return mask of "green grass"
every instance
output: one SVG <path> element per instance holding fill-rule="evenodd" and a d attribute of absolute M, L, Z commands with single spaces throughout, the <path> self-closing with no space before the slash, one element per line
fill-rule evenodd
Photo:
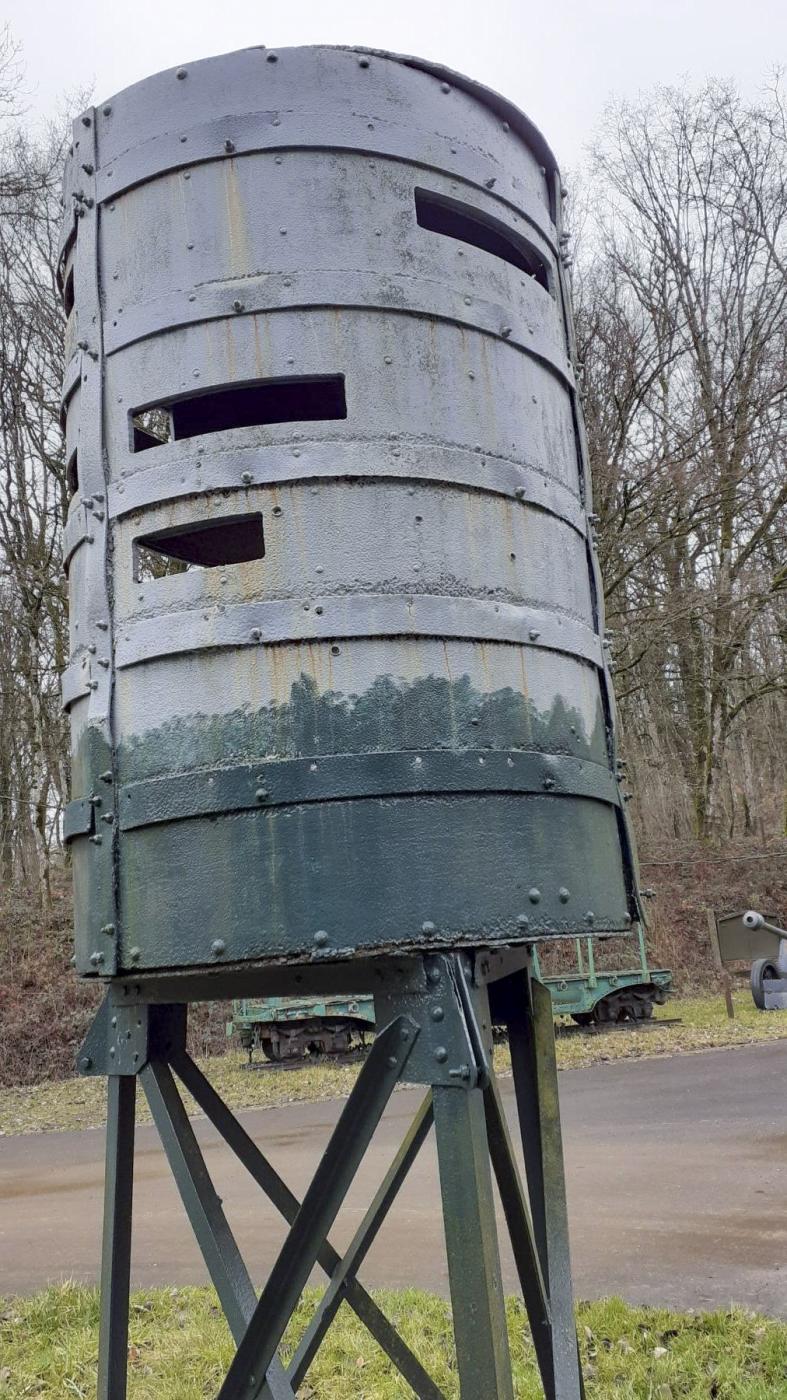
<path fill-rule="evenodd" d="M 787 1395 L 787 1325 L 738 1310 L 711 1314 L 677 1314 L 661 1309 L 632 1308 L 615 1299 L 579 1306 L 578 1325 L 589 1400 L 760 1400 L 776 1400 Z M 95 1396 L 98 1310 L 96 1290 L 66 1284 L 27 1298 L 0 1299 L 0 1398 L 7 1400 L 33 1396 L 54 1399 Z M 129 1351 L 130 1400 L 206 1400 L 214 1395 L 232 1357 L 232 1344 L 212 1291 L 204 1288 L 167 1288 L 133 1294 Z M 305 1400 L 391 1400 L 412 1395 L 346 1305 L 341 1310 L 299 1394 Z M 458 1396 L 449 1313 L 444 1301 L 414 1290 L 375 1293 L 376 1298 L 448 1397 Z M 519 1300 L 507 1300 L 516 1400 L 534 1400 L 541 1395 L 532 1347 Z M 304 1296 L 285 1341 L 283 1353 L 287 1359 L 319 1296 L 315 1289 Z"/>
<path fill-rule="evenodd" d="M 658 1010 L 659 1018 L 680 1016 L 683 1024 L 642 1031 L 614 1031 L 587 1036 L 571 1032 L 558 1035 L 558 1061 L 560 1068 L 576 1068 L 618 1059 L 673 1054 L 787 1038 L 787 1012 L 757 1012 L 748 992 L 742 991 L 735 996 L 736 1020 L 728 1020 L 722 996 L 674 1000 Z M 358 1072 L 358 1064 L 340 1065 L 317 1061 L 287 1072 L 247 1071 L 245 1055 L 236 1051 L 201 1062 L 218 1091 L 233 1109 L 284 1105 L 289 1102 L 316 1100 L 346 1096 Z M 105 1117 L 105 1087 L 102 1079 L 75 1078 L 19 1088 L 0 1088 L 0 1135 L 39 1131 L 77 1129 L 102 1125 Z M 498 1073 L 504 1074 L 511 1068 L 506 1045 L 496 1047 L 495 1062 Z M 146 1108 L 140 1104 L 140 1116 L 144 1121 Z"/>

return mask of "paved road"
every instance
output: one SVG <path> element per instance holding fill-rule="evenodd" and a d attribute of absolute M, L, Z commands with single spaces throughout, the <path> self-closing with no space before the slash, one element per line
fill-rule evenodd
<path fill-rule="evenodd" d="M 787 1047 L 776 1044 L 671 1058 L 612 1064 L 561 1074 L 576 1292 L 584 1298 L 621 1293 L 628 1301 L 688 1307 L 723 1307 L 733 1301 L 787 1318 Z M 93 1281 L 98 1271 L 104 1132 L 95 1130 L 0 1139 L 0 1292 L 28 1291 L 64 1276 Z M 365 1265 L 362 1278 L 371 1286 L 415 1284 L 446 1292 L 447 1276 L 437 1205 L 435 1155 L 430 1139 Z M 138 1136 L 133 1279 L 140 1285 L 197 1282 L 205 1275 L 152 1128 L 143 1127 Z M 295 1190 L 302 1194 L 340 1108 L 336 1102 L 246 1112 L 244 1123 Z M 257 1281 L 261 1282 L 283 1235 L 283 1226 L 204 1121 L 197 1132 L 229 1216 Z M 394 1097 L 332 1238 L 340 1246 L 348 1241 L 417 1104 L 418 1094 L 407 1090 Z M 507 1289 L 517 1286 L 510 1255 L 503 1252 Z M 507 1111 L 512 1111 L 510 1085 L 503 1083 Z"/>

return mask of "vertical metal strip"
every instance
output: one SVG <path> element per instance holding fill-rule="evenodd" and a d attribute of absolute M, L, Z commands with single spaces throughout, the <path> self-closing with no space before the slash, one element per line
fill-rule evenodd
<path fill-rule="evenodd" d="M 78 173 L 77 232 L 74 265 L 78 322 L 76 337 L 80 358 L 78 457 L 79 494 L 86 511 L 87 535 L 80 548 L 86 552 L 84 595 L 88 605 L 79 610 L 80 635 L 75 659 L 88 658 L 89 692 L 86 735 L 91 773 L 91 799 L 96 805 L 96 829 L 78 858 L 86 863 L 90 892 L 89 929 L 78 929 L 77 960 L 79 972 L 117 973 L 119 926 L 115 869 L 117 832 L 113 782 L 100 782 L 100 775 L 115 769 L 112 712 L 114 669 L 111 563 L 109 543 L 108 485 L 104 435 L 104 356 L 99 258 L 99 205 L 96 195 L 97 144 L 95 108 L 89 108 L 73 123 L 74 158 L 71 169 Z"/>

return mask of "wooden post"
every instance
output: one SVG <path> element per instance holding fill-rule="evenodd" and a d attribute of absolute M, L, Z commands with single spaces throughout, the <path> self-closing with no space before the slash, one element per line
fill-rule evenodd
<path fill-rule="evenodd" d="M 727 1014 L 729 1019 L 734 1019 L 735 1014 L 732 993 L 732 977 L 725 967 L 721 957 L 715 913 L 711 908 L 706 908 L 709 936 L 714 962 L 722 978 Z"/>

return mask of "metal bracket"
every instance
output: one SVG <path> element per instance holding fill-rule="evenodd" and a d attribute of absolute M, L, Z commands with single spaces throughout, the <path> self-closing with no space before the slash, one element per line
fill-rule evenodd
<path fill-rule="evenodd" d="M 407 1074 L 408 1082 L 447 1087 L 484 1088 L 489 1082 L 491 1050 L 491 1023 L 486 986 L 472 987 L 472 961 L 466 954 L 457 953 L 428 956 L 413 964 L 413 969 L 407 981 L 396 986 L 386 985 L 382 991 L 374 991 L 377 1026 L 385 1026 L 398 1015 L 408 1015 L 419 1025 L 420 1033 L 409 1060 Z"/>
<path fill-rule="evenodd" d="M 120 996 L 120 988 L 109 991 L 97 1013 L 78 1055 L 77 1066 L 80 1074 L 87 1076 L 138 1075 L 152 1056 L 167 1057 L 185 1046 L 186 1006 L 153 1006 L 134 999 L 125 986 Z"/>

